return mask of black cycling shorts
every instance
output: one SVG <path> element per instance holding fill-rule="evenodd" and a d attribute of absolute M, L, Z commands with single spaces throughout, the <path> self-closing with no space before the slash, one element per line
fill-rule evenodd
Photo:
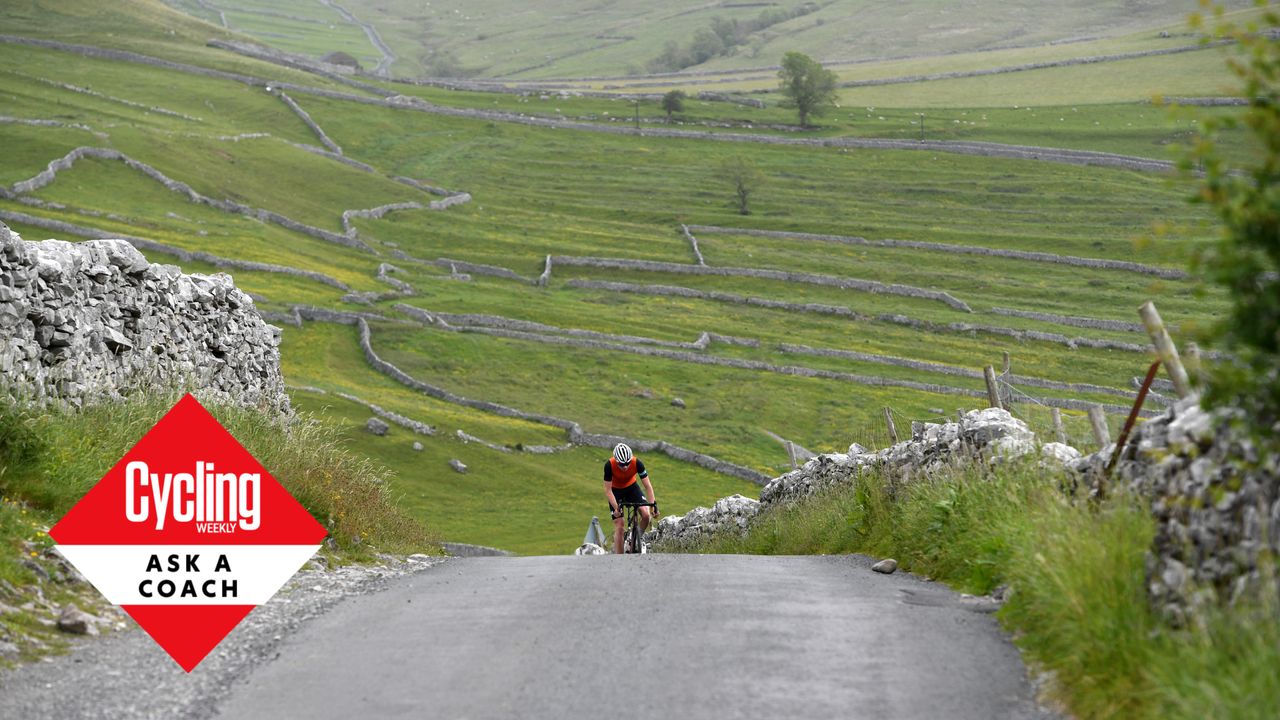
<path fill-rule="evenodd" d="M 624 502 L 641 503 L 649 502 L 641 489 L 639 480 L 624 488 L 611 488 L 615 499 L 620 503 Z M 612 514 L 612 507 L 609 512 Z M 620 507 L 619 510 L 624 509 Z"/>

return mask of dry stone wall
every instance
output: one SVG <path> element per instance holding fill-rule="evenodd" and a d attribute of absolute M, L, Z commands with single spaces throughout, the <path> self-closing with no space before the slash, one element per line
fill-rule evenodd
<path fill-rule="evenodd" d="M 1168 279 L 1184 279 L 1189 277 L 1185 271 L 1141 264 L 1133 262 L 1059 255 L 1050 253 L 924 241 L 885 239 L 881 240 L 870 240 L 862 237 L 714 226 L 692 225 L 687 227 L 687 231 L 821 242 L 891 248 L 906 248 L 957 254 L 963 254 L 1024 260 L 1098 269 L 1117 270 L 1150 275 Z"/>
<path fill-rule="evenodd" d="M 847 452 L 818 455 L 797 469 L 773 479 L 763 487 L 758 501 L 736 496 L 721 499 L 710 508 L 699 507 L 680 517 L 664 517 L 645 537 L 658 551 L 677 549 L 721 532 L 746 532 L 757 512 L 778 504 L 789 504 L 830 488 L 851 483 L 864 474 L 874 471 L 887 471 L 907 478 L 945 467 L 956 460 L 981 458 L 991 462 L 1002 462 L 1030 455 L 1062 470 L 1064 460 L 1071 461 L 1080 456 L 1078 452 L 1057 443 L 1039 446 L 1027 426 L 1004 410 L 986 409 L 967 412 L 960 422 L 940 424 L 924 423 L 918 425 L 912 439 L 873 453 L 854 443 Z"/>
<path fill-rule="evenodd" d="M 1280 556 L 1280 455 L 1262 452 L 1256 441 L 1237 429 L 1240 412 L 1230 409 L 1208 412 L 1200 407 L 1198 398 L 1192 395 L 1136 429 L 1114 470 L 1113 481 L 1148 499 L 1156 522 L 1156 534 L 1147 561 L 1147 586 L 1152 603 L 1168 620 L 1179 624 L 1200 605 L 1220 601 L 1235 602 L 1258 590 L 1280 596 L 1280 582 L 1259 570 L 1259 558 Z M 1113 446 L 1079 460 L 1075 466 L 1087 478 L 1096 479 L 1113 453 Z"/>
<path fill-rule="evenodd" d="M 735 304 L 790 311 L 831 315 L 863 321 L 883 322 L 926 330 L 932 332 L 954 332 L 959 333 L 982 332 L 1024 340 L 1036 340 L 1064 345 L 1070 348 L 1085 347 L 1120 350 L 1138 353 L 1148 353 L 1150 348 L 1134 343 L 1079 337 L 1068 337 L 1060 334 L 968 323 L 938 323 L 911 318 L 900 314 L 885 314 L 870 316 L 847 307 L 813 303 L 796 303 L 716 291 L 705 291 L 687 287 L 573 279 L 566 284 L 570 287 L 661 296 L 706 299 Z"/>
<path fill-rule="evenodd" d="M 108 134 L 95 130 L 88 126 L 78 123 L 69 123 L 61 121 L 46 119 L 20 118 L 9 116 L 0 116 L 0 124 L 16 124 L 40 127 L 49 127 L 81 130 L 92 134 L 100 138 L 105 139 Z"/>
<path fill-rule="evenodd" d="M 183 195 L 193 202 L 210 206 L 225 212 L 244 215 L 275 223 L 294 231 L 323 240 L 373 253 L 371 248 L 359 240 L 301 223 L 269 210 L 255 208 L 230 200 L 220 200 L 203 195 L 185 183 L 171 179 L 148 164 L 135 160 L 115 149 L 82 146 L 51 162 L 46 169 L 30 179 L 15 183 L 7 192 L 13 196 L 35 191 L 54 181 L 58 172 L 69 169 L 75 162 L 87 158 L 121 161 L 127 166 L 152 178 L 169 190 Z"/>
<path fill-rule="evenodd" d="M 780 365 L 753 360 L 705 354 L 706 344 L 689 344 L 693 352 L 649 346 L 666 344 L 647 338 L 610 337 L 603 334 L 580 330 L 568 331 L 535 323 L 529 323 L 491 316 L 435 314 L 401 303 L 396 309 L 432 327 L 447 331 L 480 334 L 525 341 L 641 355 L 698 364 L 762 371 L 791 376 L 820 378 L 880 387 L 897 387 L 948 395 L 986 398 L 985 390 L 962 388 L 931 383 L 790 365 Z M 1029 385 L 1038 384 L 1049 387 L 1061 386 L 1077 392 L 1103 391 L 1110 394 L 1129 397 L 1128 391 L 1089 385 L 1061 383 L 1035 378 L 1017 378 Z M 1078 410 L 1089 410 L 1095 403 L 1065 398 L 1041 397 L 1033 400 L 1047 406 Z M 1116 413 L 1128 412 L 1128 406 L 1100 404 L 1105 411 Z M 747 345 L 752 341 L 739 338 L 727 338 L 735 344 Z M 1023 402 L 1031 398 L 1009 397 L 1008 402 Z M 842 351 L 823 351 L 811 354 L 838 354 Z M 707 344 L 713 339 L 709 333 L 703 333 Z"/>
<path fill-rule="evenodd" d="M 912 478 L 945 468 L 958 460 L 982 459 L 993 462 L 1005 462 L 1027 456 L 1037 456 L 1047 465 L 1064 472 L 1065 464 L 1079 458 L 1079 452 L 1058 443 L 1038 446 L 1034 435 L 1023 422 L 1003 410 L 972 410 L 956 423 L 919 423 L 912 438 L 875 452 L 854 443 L 847 452 L 819 455 L 802 466 L 765 484 L 758 501 L 739 496 L 724 497 L 711 507 L 696 507 L 683 516 L 664 517 L 645 537 L 659 551 L 676 549 L 726 531 L 745 533 L 757 513 L 774 505 L 787 505 L 831 488 L 848 484 L 873 471 L 884 471 L 907 482 Z"/>
<path fill-rule="evenodd" d="M 963 312 L 971 313 L 972 309 L 965 303 L 946 292 L 923 289 L 901 284 L 887 284 L 876 281 L 809 273 L 750 268 L 720 267 L 653 261 L 611 258 L 568 256 L 550 256 L 550 262 L 554 265 L 562 265 L 616 270 L 621 269 L 679 274 L 747 277 L 785 282 L 818 285 L 878 294 L 889 294 L 938 301 Z"/>
<path fill-rule="evenodd" d="M 759 347 L 759 340 L 720 335 L 704 332 L 693 342 L 672 341 L 639 336 L 613 334 L 575 328 L 563 328 L 540 323 L 484 314 L 459 314 L 435 312 L 401 303 L 394 306 L 396 310 L 425 324 L 462 330 L 469 328 L 492 328 L 520 332 L 574 337 L 616 344 L 650 345 L 690 350 L 704 350 L 713 342 L 752 347 Z"/>
<path fill-rule="evenodd" d="M 191 251 L 136 237 L 126 236 L 64 222 L 11 211 L 0 210 L 0 220 L 28 225 L 56 232 L 94 239 L 121 239 L 144 251 L 151 250 L 171 255 L 183 261 L 199 261 L 221 267 L 289 275 L 319 282 L 343 290 L 350 290 L 349 286 L 333 277 L 314 271 L 303 270 L 292 267 L 222 257 L 205 252 Z"/>
<path fill-rule="evenodd" d="M 341 398 L 367 407 L 374 415 L 389 421 L 420 435 L 429 436 L 435 435 L 435 429 L 425 423 L 420 422 L 391 411 L 387 410 L 376 404 L 365 401 L 355 396 L 339 391 L 336 395 Z"/>
<path fill-rule="evenodd" d="M 997 307 L 993 307 L 992 312 L 999 315 L 1024 318 L 1077 327 L 1122 332 L 1145 332 L 1144 327 L 1138 323 L 1074 316 L 1066 316 L 1062 315 Z"/>
<path fill-rule="evenodd" d="M 651 451 L 661 452 L 675 459 L 692 463 L 713 471 L 758 483 L 768 480 L 763 473 L 682 448 L 666 442 L 607 435 L 585 434 L 578 423 L 553 416 L 530 413 L 496 403 L 463 397 L 412 377 L 394 365 L 380 358 L 372 347 L 371 331 L 366 319 L 378 317 L 351 313 L 318 312 L 307 318 L 358 325 L 360 333 L 360 345 L 367 361 L 374 369 L 411 388 L 437 399 L 506 417 L 510 417 L 564 429 L 568 434 L 568 439 L 572 444 L 608 448 L 619 442 L 626 442 L 638 451 L 646 452 Z"/>
<path fill-rule="evenodd" d="M 682 224 L 681 228 L 684 235 L 690 244 L 691 248 L 699 266 L 706 266 L 706 262 L 700 250 L 697 239 L 692 233 L 688 225 Z M 550 262 L 548 262 L 547 274 L 549 277 L 550 267 Z"/>
<path fill-rule="evenodd" d="M 280 91 L 279 96 L 286 106 L 298 116 L 312 131 L 326 148 L 338 155 L 343 155 L 343 149 L 327 135 L 324 131 L 303 108 L 296 103 L 287 93 Z"/>
<path fill-rule="evenodd" d="M 1075 66 L 1199 51 L 1209 47 L 1231 44 L 1233 40 L 1220 40 L 1208 43 L 1114 54 L 1048 61 L 984 69 L 969 70 L 865 80 L 842 82 L 837 87 L 846 88 L 888 85 L 984 76 L 1059 67 Z"/>
<path fill-rule="evenodd" d="M 535 284 L 534 280 L 521 275 L 509 269 L 498 266 L 468 262 L 447 258 L 439 258 L 433 261 L 421 261 L 426 263 L 449 269 L 456 275 L 460 270 L 470 274 L 497 277 L 526 283 Z M 404 255 L 404 259 L 415 259 L 410 256 Z M 399 258 L 403 255 L 396 253 L 391 253 Z"/>
<path fill-rule="evenodd" d="M 185 275 L 175 266 L 150 264 L 134 246 L 122 240 L 26 242 L 0 223 L 0 326 L 8 340 L 0 350 L 0 375 L 5 382 L 4 392 L 14 400 L 33 403 L 66 402 L 75 406 L 160 387 L 186 388 L 216 399 L 287 415 L 290 411 L 279 362 L 279 330 L 263 322 L 250 297 L 235 287 L 228 275 Z"/>
<path fill-rule="evenodd" d="M 330 150 L 312 145 L 299 143 L 290 143 L 292 146 L 304 151 L 347 165 L 363 172 L 371 174 L 377 174 L 377 170 L 371 166 L 342 154 L 336 153 Z"/>
<path fill-rule="evenodd" d="M 778 349 L 782 352 L 847 359 L 862 362 L 891 365 L 910 369 L 978 380 L 985 376 L 978 370 L 936 363 L 854 351 L 812 347 L 793 344 L 781 344 Z M 1070 383 L 1029 376 L 1011 374 L 1000 378 L 1009 384 L 1082 393 L 1104 394 L 1131 399 L 1136 398 L 1136 392 L 1123 389 L 1084 383 Z M 1163 398 L 1149 398 L 1154 401 L 1163 404 Z"/>

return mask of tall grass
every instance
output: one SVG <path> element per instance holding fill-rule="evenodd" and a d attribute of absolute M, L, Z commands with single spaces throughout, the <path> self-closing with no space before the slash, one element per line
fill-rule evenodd
<path fill-rule="evenodd" d="M 399 510 L 384 483 L 385 470 L 345 449 L 333 431 L 304 415 L 286 423 L 250 409 L 208 404 L 211 413 L 329 532 L 330 548 L 355 560 L 374 552 L 418 552 L 435 548 L 426 529 Z M 68 511 L 180 398 L 174 394 L 159 394 L 79 409 L 38 410 L 11 406 L 0 407 L 0 493 L 12 507 L 18 507 L 51 521 Z M 9 513 L 0 519 L 9 526 Z M 0 563 L 6 562 L 4 553 L 0 553 Z"/>
<path fill-rule="evenodd" d="M 797 554 L 857 552 L 897 558 L 904 569 L 941 580 L 967 592 L 986 593 L 1001 585 L 1010 586 L 1009 599 L 999 616 L 1029 660 L 1054 678 L 1045 691 L 1081 718 L 1273 718 L 1280 701 L 1280 617 L 1274 602 L 1210 609 L 1189 629 L 1167 627 L 1150 609 L 1145 595 L 1144 560 L 1155 529 L 1150 515 L 1136 498 L 1118 496 L 1097 505 L 1062 493 L 1064 478 L 1031 464 L 990 467 L 969 466 L 905 483 L 872 474 L 789 507 L 772 509 L 759 516 L 747 536 L 722 535 L 691 549 L 702 552 Z"/>

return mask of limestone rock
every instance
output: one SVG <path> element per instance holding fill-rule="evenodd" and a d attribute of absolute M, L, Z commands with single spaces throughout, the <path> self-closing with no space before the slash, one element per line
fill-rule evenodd
<path fill-rule="evenodd" d="M 1064 443 L 1051 442 L 1043 445 L 1040 452 L 1043 465 L 1055 465 L 1059 467 L 1069 467 L 1081 458 L 1080 451 Z"/>
<path fill-rule="evenodd" d="M 686 405 L 685 401 L 678 397 L 672 399 L 671 404 L 673 406 L 680 409 L 685 409 Z"/>
<path fill-rule="evenodd" d="M 454 469 L 457 473 L 467 473 L 467 466 L 459 460 L 455 459 L 451 459 L 449 462 L 450 467 Z"/>
<path fill-rule="evenodd" d="M 424 447 L 422 443 L 416 440 L 412 445 L 412 449 L 416 452 L 420 452 L 423 451 Z"/>
<path fill-rule="evenodd" d="M 575 550 L 574 554 L 579 556 L 594 555 L 605 555 L 609 553 L 604 548 L 597 544 L 593 543 L 585 543 Z"/>
<path fill-rule="evenodd" d="M 878 573 L 885 574 L 893 574 L 898 568 L 898 564 L 896 560 L 892 558 L 887 558 L 876 563 L 872 566 L 872 570 Z"/>
<path fill-rule="evenodd" d="M 98 635 L 94 617 L 82 611 L 73 604 L 68 604 L 61 609 L 57 621 L 58 629 L 69 634 L 88 635 Z"/>
<path fill-rule="evenodd" d="M 366 429 L 368 432 L 377 436 L 385 436 L 389 430 L 389 425 L 384 421 L 377 417 L 370 417 L 366 423 Z"/>
<path fill-rule="evenodd" d="M 651 545 L 668 544 L 677 546 L 690 544 L 724 530 L 745 532 L 751 519 L 758 513 L 761 503 L 737 494 L 718 500 L 711 508 L 699 507 L 680 517 L 667 516 L 660 519 L 658 523 L 645 534 L 645 542 Z"/>

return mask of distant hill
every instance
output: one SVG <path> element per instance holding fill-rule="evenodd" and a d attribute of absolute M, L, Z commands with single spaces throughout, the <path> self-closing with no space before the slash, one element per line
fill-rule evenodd
<path fill-rule="evenodd" d="M 757 2 L 685 2 L 678 0 L 448 0 L 345 0 L 339 4 L 300 0 L 168 0 L 172 4 L 195 15 L 293 51 L 314 50 L 316 56 L 341 48 L 368 64 L 384 57 L 352 18 L 372 26 L 394 53 L 393 75 L 464 75 L 526 79 L 633 75 L 657 71 L 736 69 L 772 65 L 787 50 L 798 50 L 829 62 L 964 52 L 1113 36 L 1162 25 L 1179 25 L 1199 6 L 1191 0 L 1147 0 L 1047 3 L 1030 0 L 945 2 L 930 0 L 891 3 L 848 0 Z M 1248 0 L 1228 0 L 1228 7 L 1250 7 Z M 321 35 L 339 36 L 340 47 Z"/>

